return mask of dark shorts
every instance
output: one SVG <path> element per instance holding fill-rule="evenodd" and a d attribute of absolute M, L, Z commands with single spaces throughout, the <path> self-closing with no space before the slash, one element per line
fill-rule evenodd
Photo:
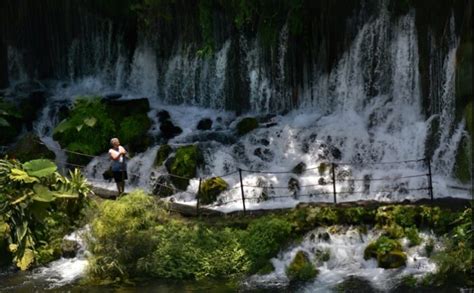
<path fill-rule="evenodd" d="M 128 176 L 126 171 L 113 171 L 113 177 L 116 183 L 121 182 L 128 179 Z"/>

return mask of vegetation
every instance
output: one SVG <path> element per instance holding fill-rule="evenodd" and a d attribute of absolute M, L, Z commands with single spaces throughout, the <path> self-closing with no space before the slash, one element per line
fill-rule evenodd
<path fill-rule="evenodd" d="M 226 181 L 219 177 L 213 177 L 203 181 L 201 187 L 199 195 L 198 195 L 200 199 L 200 203 L 204 204 L 204 205 L 212 203 L 216 201 L 218 195 L 224 191 L 228 188 L 228 185 Z"/>
<path fill-rule="evenodd" d="M 161 166 L 173 151 L 171 147 L 172 146 L 170 146 L 166 144 L 162 144 L 159 148 L 154 162 L 154 166 Z"/>
<path fill-rule="evenodd" d="M 15 160 L 1 159 L 0 164 L 0 254 L 14 263 L 23 271 L 35 264 L 42 264 L 59 257 L 61 241 L 64 235 L 68 233 L 77 226 L 84 215 L 83 211 L 88 202 L 87 197 L 90 192 L 90 188 L 85 179 L 77 170 L 70 172 L 69 178 L 58 174 L 56 165 L 49 160 L 41 159 L 21 163 Z"/>
<path fill-rule="evenodd" d="M 5 145 L 12 142 L 15 137 L 20 133 L 21 127 L 18 122 L 22 117 L 20 112 L 13 103 L 7 101 L 0 97 L 0 131 L 2 134 L 0 137 L 0 145 Z"/>
<path fill-rule="evenodd" d="M 291 282 L 298 281 L 308 281 L 313 279 L 317 276 L 318 272 L 314 265 L 310 260 L 306 254 L 306 253 L 302 251 L 298 251 L 290 264 L 286 269 L 286 273 L 288 277 Z"/>
<path fill-rule="evenodd" d="M 397 240 L 391 239 L 386 236 L 381 236 L 375 241 L 369 244 L 364 251 L 364 259 L 376 258 L 378 262 L 379 267 L 386 268 L 396 268 L 405 265 L 406 261 L 406 256 L 403 252 L 402 246 Z"/>
<path fill-rule="evenodd" d="M 189 183 L 189 179 L 196 177 L 197 168 L 202 164 L 203 160 L 202 154 L 197 145 L 190 145 L 188 146 L 179 147 L 176 151 L 174 158 L 172 158 L 171 162 L 168 168 L 168 172 L 171 174 L 180 177 L 171 177 L 173 184 L 178 188 L 185 191 Z"/>

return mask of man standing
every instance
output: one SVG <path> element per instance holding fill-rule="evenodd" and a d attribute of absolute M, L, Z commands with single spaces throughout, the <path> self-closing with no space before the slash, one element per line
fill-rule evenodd
<path fill-rule="evenodd" d="M 121 146 L 118 138 L 112 138 L 110 142 L 112 147 L 109 151 L 110 158 L 112 159 L 112 170 L 114 179 L 117 185 L 118 193 L 118 197 L 124 193 L 125 181 L 128 177 L 127 175 L 126 160 L 125 162 L 127 152 L 124 147 Z"/>

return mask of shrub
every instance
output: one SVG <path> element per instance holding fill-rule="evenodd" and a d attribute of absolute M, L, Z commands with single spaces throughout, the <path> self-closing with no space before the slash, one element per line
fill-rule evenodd
<path fill-rule="evenodd" d="M 307 281 L 311 280 L 315 278 L 318 272 L 313 263 L 312 264 L 307 255 L 302 251 L 298 251 L 294 258 L 290 264 L 286 269 L 287 276 L 291 282 L 296 281 Z"/>

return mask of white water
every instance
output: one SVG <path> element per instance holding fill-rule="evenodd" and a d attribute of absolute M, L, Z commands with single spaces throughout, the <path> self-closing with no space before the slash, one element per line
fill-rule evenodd
<path fill-rule="evenodd" d="M 436 265 L 425 255 L 424 246 L 429 237 L 434 239 L 432 234 L 420 233 L 420 237 L 423 239 L 422 244 L 414 247 L 408 247 L 408 239 L 402 239 L 403 248 L 407 255 L 407 265 L 398 269 L 388 269 L 378 268 L 376 259 L 363 260 L 364 250 L 370 242 L 378 238 L 380 231 L 370 230 L 367 234 L 363 234 L 353 227 L 331 227 L 337 229 L 319 228 L 307 234 L 300 244 L 294 246 L 280 253 L 278 257 L 271 260 L 275 270 L 271 273 L 263 276 L 255 275 L 249 278 L 244 284 L 249 287 L 279 287 L 287 285 L 289 281 L 286 275 L 285 271 L 299 250 L 304 251 L 315 265 L 319 272 L 315 280 L 301 288 L 301 292 L 332 292 L 336 286 L 351 276 L 356 277 L 369 281 L 371 285 L 377 289 L 386 291 L 398 284 L 403 276 L 411 275 L 416 278 L 420 278 L 427 274 L 436 270 Z M 330 256 L 328 261 L 317 260 L 316 254 L 328 252 Z M 331 240 L 326 241 L 317 236 L 328 231 Z M 440 249 L 440 244 L 436 241 L 435 250 Z"/>
<path fill-rule="evenodd" d="M 322 162 L 331 161 L 343 162 L 336 171 L 339 178 L 348 175 L 345 181 L 337 181 L 338 202 L 365 199 L 375 199 L 383 201 L 428 198 L 427 167 L 421 162 L 379 165 L 373 163 L 419 159 L 425 157 L 426 139 L 432 118 L 422 115 L 417 39 L 413 12 L 392 21 L 385 4 L 381 4 L 378 16 L 362 25 L 351 46 L 329 73 L 313 77 L 311 84 L 298 98 L 300 105 L 284 116 L 277 116 L 272 120 L 278 124 L 268 128 L 262 127 L 241 138 L 234 137 L 235 115 L 221 111 L 225 103 L 224 87 L 227 67 L 227 56 L 232 42 L 227 41 L 211 57 L 198 57 L 192 47 L 179 46 L 170 60 L 158 60 L 152 48 L 145 43 L 138 46 L 128 70 L 120 46 L 110 42 L 111 32 L 106 23 L 96 36 L 90 36 L 89 45 L 82 44 L 83 40 L 71 47 L 70 60 L 71 83 L 58 83 L 48 107 L 55 108 L 51 101 L 63 101 L 68 104 L 79 95 L 101 95 L 119 91 L 125 99 L 148 97 L 152 108 L 148 114 L 154 122 L 150 134 L 159 136 L 159 124 L 156 118 L 157 111 L 165 109 L 170 112 L 173 123 L 183 129 L 183 133 L 170 141 L 173 146 L 198 141 L 203 150 L 206 163 L 205 168 L 198 171 L 198 176 L 203 178 L 230 173 L 238 168 L 256 170 L 288 171 L 301 162 L 312 168 L 300 176 L 292 174 L 259 174 L 243 172 L 243 185 L 265 187 L 271 196 L 283 196 L 276 200 L 262 201 L 262 188 L 245 187 L 247 209 L 290 207 L 300 202 L 315 201 L 332 201 L 332 184 L 318 184 L 332 181 L 329 169 L 321 174 L 317 168 Z M 442 124 L 439 144 L 433 156 L 434 188 L 435 197 L 449 196 L 468 197 L 468 192 L 450 190 L 447 185 L 460 185 L 451 176 L 458 146 L 464 134 L 464 123 L 454 125 L 454 95 L 456 43 L 454 39 L 448 54 L 444 56 L 443 81 L 438 89 L 442 94 L 437 106 Z M 288 40 L 288 33 L 286 25 L 280 33 L 275 76 L 277 83 L 272 83 L 263 63 L 258 41 L 241 38 L 240 42 L 245 55 L 242 66 L 247 69 L 250 91 L 251 116 L 292 108 L 291 95 L 283 86 L 285 79 L 285 59 Z M 129 163 L 130 180 L 127 185 L 127 191 L 139 187 L 150 191 L 155 178 L 165 172 L 164 168 L 155 169 L 152 164 L 158 147 L 152 146 L 149 150 L 134 157 Z M 224 178 L 231 188 L 219 197 L 217 210 L 230 211 L 242 208 L 240 186 L 238 173 Z M 239 140 L 235 144 L 225 144 L 215 141 L 204 142 L 198 138 L 210 132 L 195 131 L 198 120 L 208 117 L 214 121 L 213 132 Z M 93 160 L 85 170 L 90 181 L 107 188 L 115 189 L 114 184 L 102 181 L 102 173 L 109 165 L 106 154 Z M 58 153 L 58 163 L 65 161 L 64 154 L 56 150 L 57 144 L 51 140 L 51 129 L 56 122 L 45 110 L 36 128 L 43 141 Z M 195 177 L 188 188 L 188 192 L 174 195 L 175 200 L 194 205 L 199 181 Z M 292 198 L 288 186 L 289 178 L 297 178 L 302 187 Z M 85 52 L 94 59 L 83 63 L 75 61 L 84 57 Z M 371 181 L 369 185 L 362 180 L 366 177 L 383 180 Z M 330 149 L 340 150 L 340 158 L 331 154 Z M 75 72 L 92 72 L 94 75 L 79 75 Z M 81 71 L 78 64 L 89 64 Z M 412 179 L 400 177 L 423 175 Z"/>

